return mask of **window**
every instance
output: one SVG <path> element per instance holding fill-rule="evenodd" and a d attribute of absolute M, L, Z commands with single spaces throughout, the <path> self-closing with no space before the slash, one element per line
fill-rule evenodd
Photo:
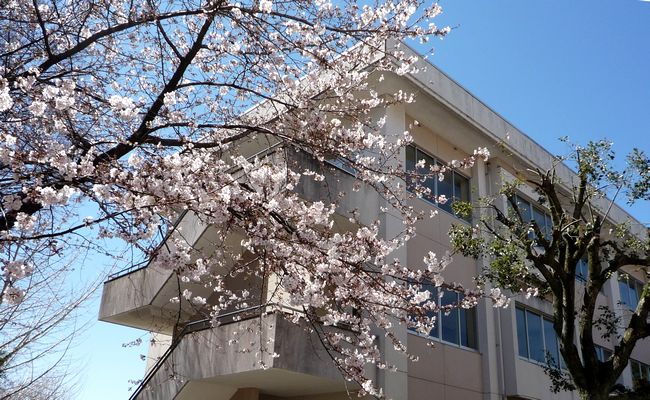
<path fill-rule="evenodd" d="M 555 365 L 564 368 L 564 363 L 560 355 L 558 338 L 553 328 L 553 320 L 543 316 L 536 312 L 517 306 L 516 311 L 517 335 L 519 356 L 537 362 L 546 363 L 546 355 L 549 355 Z"/>
<path fill-rule="evenodd" d="M 442 180 L 433 177 L 419 183 L 421 189 L 428 189 L 427 192 L 422 194 L 422 198 L 436 205 L 440 208 L 448 212 L 452 213 L 452 204 L 456 201 L 470 202 L 470 187 L 468 178 L 455 171 L 448 171 Z M 406 171 L 415 171 L 422 174 L 426 173 L 431 174 L 431 167 L 436 166 L 441 167 L 445 164 L 429 155 L 417 148 L 410 145 L 406 147 Z M 407 178 L 407 190 L 414 192 L 417 183 L 411 178 Z M 438 203 L 436 199 L 443 194 L 448 200 L 445 204 Z M 419 160 L 424 160 L 424 168 L 415 168 Z"/>
<path fill-rule="evenodd" d="M 629 310 L 635 310 L 642 293 L 644 284 L 636 279 L 626 274 L 619 274 L 619 285 L 621 300 L 620 299 L 621 304 L 625 305 Z"/>
<path fill-rule="evenodd" d="M 588 263 L 587 259 L 584 257 L 579 260 L 579 261 L 576 266 L 576 274 L 575 279 L 584 284 L 585 283 L 587 282 L 588 276 Z"/>
<path fill-rule="evenodd" d="M 647 387 L 650 383 L 650 366 L 646 364 L 639 362 L 635 360 L 630 360 L 630 364 L 632 373 L 634 388 L 638 389 L 642 387 Z"/>
<path fill-rule="evenodd" d="M 528 222 L 535 221 L 543 235 L 548 241 L 551 237 L 552 233 L 552 222 L 551 218 L 544 209 L 537 206 L 536 205 L 520 196 L 516 195 L 515 200 L 521 214 L 523 221 Z"/>
<path fill-rule="evenodd" d="M 611 350 L 608 349 L 598 345 L 595 345 L 596 355 L 596 359 L 597 357 L 598 361 L 603 362 L 607 361 L 612 354 L 613 354 Z"/>
<path fill-rule="evenodd" d="M 335 167 L 353 176 L 356 176 L 357 172 L 357 171 L 348 161 L 341 157 L 336 157 L 338 158 L 327 160 L 326 161 L 326 162 Z"/>
<path fill-rule="evenodd" d="M 475 308 L 466 309 L 462 308 L 453 308 L 449 313 L 439 312 L 436 319 L 436 324 L 428 335 L 446 342 L 465 347 L 477 349 L 477 337 L 476 312 Z M 441 306 L 458 303 L 463 297 L 462 295 L 452 291 L 444 291 L 440 301 Z M 432 294 L 432 298 L 437 298 L 439 288 L 431 287 L 427 288 Z"/>

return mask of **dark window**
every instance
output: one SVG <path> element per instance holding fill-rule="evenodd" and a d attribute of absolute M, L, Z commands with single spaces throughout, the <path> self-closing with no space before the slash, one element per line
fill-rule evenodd
<path fill-rule="evenodd" d="M 442 340 L 453 343 L 459 343 L 459 337 L 458 310 L 459 309 L 455 308 L 450 311 L 443 313 L 440 322 L 442 330 Z M 458 296 L 456 292 L 445 291 L 441 300 L 441 305 L 449 305 L 458 302 Z"/>
<path fill-rule="evenodd" d="M 470 202 L 470 187 L 468 178 L 455 171 L 447 171 L 444 175 L 443 180 L 439 180 L 437 176 L 433 176 L 423 181 L 416 181 L 415 178 L 407 177 L 406 187 L 409 191 L 414 192 L 418 191 L 420 196 L 424 199 L 435 204 L 442 209 L 448 212 L 452 213 L 452 206 L 455 201 Z M 436 165 L 440 167 L 445 164 L 413 146 L 406 146 L 406 172 L 415 171 L 418 161 L 424 160 L 424 167 L 416 169 L 419 174 L 432 174 L 431 167 Z M 438 197 L 443 195 L 447 198 L 447 202 L 443 203 L 437 203 Z"/>
<path fill-rule="evenodd" d="M 537 312 L 517 306 L 516 311 L 518 350 L 520 356 L 536 362 L 546 363 L 546 355 L 548 354 L 557 366 L 564 368 L 564 363 L 559 350 L 559 342 L 556 334 L 553 328 L 553 323 L 551 319 L 543 316 Z"/>
<path fill-rule="evenodd" d="M 551 240 L 552 230 L 552 223 L 551 218 L 544 209 L 537 206 L 536 205 L 520 196 L 516 195 L 515 200 L 523 221 L 528 222 L 535 221 L 542 234 L 547 240 Z M 530 238 L 534 238 L 534 236 L 531 232 Z"/>
<path fill-rule="evenodd" d="M 639 300 L 642 293 L 644 284 L 632 277 L 626 274 L 619 274 L 619 286 L 621 299 L 621 303 L 631 310 L 637 309 L 636 308 Z"/>
<path fill-rule="evenodd" d="M 527 329 L 529 348 L 529 358 L 541 362 L 545 362 L 544 350 L 545 352 L 544 340 L 542 332 L 542 317 L 538 314 L 531 312 L 527 310 L 526 313 Z"/>
<path fill-rule="evenodd" d="M 449 313 L 441 312 L 438 313 L 435 326 L 429 334 L 429 336 L 442 339 L 443 341 L 470 348 L 477 348 L 477 337 L 476 312 L 474 308 L 466 309 L 455 307 Z M 440 297 L 440 305 L 458 304 L 463 299 L 462 295 L 452 291 L 444 291 L 441 299 Z M 431 292 L 434 299 L 438 299 L 438 288 L 432 286 L 427 289 Z"/>
<path fill-rule="evenodd" d="M 595 345 L 596 357 L 600 362 L 604 362 L 607 361 L 612 354 L 612 351 L 601 346 L 597 345 Z"/>
<path fill-rule="evenodd" d="M 553 322 L 548 319 L 543 319 L 544 333 L 544 338 L 546 353 L 551 359 L 554 366 L 559 366 L 560 355 L 559 352 L 559 345 L 556 333 L 553 327 Z"/>
<path fill-rule="evenodd" d="M 586 258 L 581 258 L 583 259 L 580 259 L 576 266 L 576 280 L 577 280 L 585 284 L 588 278 L 588 262 Z"/>
<path fill-rule="evenodd" d="M 460 323 L 461 345 L 466 347 L 473 348 L 477 348 L 477 336 L 476 317 L 476 313 L 475 308 L 467 309 L 463 308 L 459 309 L 460 317 Z"/>
<path fill-rule="evenodd" d="M 630 364 L 632 372 L 633 381 L 635 389 L 638 389 L 642 387 L 645 387 L 650 384 L 650 366 L 646 364 L 639 362 L 635 360 L 630 360 Z"/>
<path fill-rule="evenodd" d="M 528 354 L 527 333 L 526 324 L 525 313 L 524 309 L 517 307 L 516 310 L 517 334 L 519 354 L 520 356 L 528 358 Z"/>

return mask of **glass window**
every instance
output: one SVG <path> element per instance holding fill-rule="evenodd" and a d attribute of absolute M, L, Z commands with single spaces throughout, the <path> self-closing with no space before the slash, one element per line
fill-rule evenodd
<path fill-rule="evenodd" d="M 416 153 L 415 148 L 411 146 L 407 146 L 405 150 L 406 154 L 406 171 L 414 171 L 416 163 Z M 415 184 L 410 176 L 407 176 L 406 180 L 406 184 L 407 190 L 412 191 L 414 190 Z"/>
<path fill-rule="evenodd" d="M 639 292 L 637 289 L 637 285 L 635 285 L 633 281 L 632 283 L 628 283 L 629 290 L 628 294 L 629 298 L 629 302 L 628 303 L 631 309 L 635 310 L 638 304 L 639 296 Z"/>
<path fill-rule="evenodd" d="M 526 317 L 528 332 L 528 338 L 530 358 L 540 362 L 545 362 L 545 356 L 544 341 L 542 331 L 542 319 L 540 315 L 526 310 Z"/>
<path fill-rule="evenodd" d="M 455 172 L 453 173 L 454 187 L 454 193 L 453 202 L 457 201 L 470 202 L 470 190 L 469 179 Z M 469 222 L 471 220 L 470 216 L 462 216 Z"/>
<path fill-rule="evenodd" d="M 559 366 L 560 355 L 559 352 L 559 347 L 556 333 L 553 326 L 553 321 L 545 318 L 543 321 L 544 331 L 544 338 L 545 342 L 546 352 L 551 358 L 554 365 Z"/>
<path fill-rule="evenodd" d="M 459 312 L 456 307 L 447 313 L 443 313 L 441 320 L 442 340 L 453 343 L 459 343 Z M 455 303 L 458 301 L 458 296 L 456 292 L 445 291 L 441 300 L 441 305 L 447 305 Z"/>
<path fill-rule="evenodd" d="M 525 311 L 521 308 L 517 307 L 516 310 L 517 334 L 518 346 L 519 351 L 519 355 L 528 359 L 529 355 L 527 341 L 527 331 L 526 326 Z"/>
<path fill-rule="evenodd" d="M 538 226 L 544 237 L 548 237 L 550 233 L 550 229 L 547 229 L 546 224 L 546 215 L 544 211 L 536 207 L 533 207 L 532 210 L 533 219 L 536 223 Z"/>
<path fill-rule="evenodd" d="M 423 195 L 424 199 L 435 202 L 436 197 L 436 193 L 437 177 L 433 176 L 428 178 L 420 184 L 425 188 L 429 191 Z M 430 167 L 435 164 L 435 160 L 427 154 L 417 151 L 417 160 L 425 160 L 425 166 L 418 169 L 418 173 L 423 174 L 432 174 Z"/>
<path fill-rule="evenodd" d="M 619 288 L 621 300 L 620 300 L 622 304 L 626 305 L 626 306 L 630 304 L 629 299 L 629 289 L 626 281 L 620 280 L 619 281 Z"/>
<path fill-rule="evenodd" d="M 441 182 L 436 175 L 423 181 L 417 182 L 411 178 L 407 177 L 406 187 L 410 192 L 415 192 L 416 184 L 418 182 L 422 189 L 429 189 L 431 193 L 422 195 L 422 198 L 435 204 L 442 209 L 448 212 L 452 213 L 452 206 L 455 201 L 470 201 L 470 190 L 469 179 L 457 172 L 453 171 L 448 171 L 444 174 L 444 178 Z M 416 169 L 417 161 L 424 160 L 425 165 L 423 169 L 418 169 L 418 173 L 427 174 L 432 174 L 430 167 L 434 165 L 441 166 L 445 165 L 440 161 L 435 159 L 414 146 L 406 146 L 406 171 L 412 171 Z M 437 197 L 443 195 L 448 199 L 445 203 L 437 203 Z M 469 221 L 469 217 L 465 218 Z"/>
<path fill-rule="evenodd" d="M 612 354 L 612 351 L 601 346 L 597 345 L 595 345 L 596 357 L 600 362 L 604 362 L 607 361 Z"/>
<path fill-rule="evenodd" d="M 466 347 L 473 348 L 477 348 L 477 338 L 476 331 L 477 333 L 476 322 L 476 308 L 464 309 L 462 308 L 459 310 L 460 314 L 460 323 L 461 345 Z"/>
<path fill-rule="evenodd" d="M 528 222 L 535 221 L 537 224 L 543 236 L 549 241 L 552 237 L 552 222 L 551 218 L 544 209 L 536 206 L 531 202 L 516 194 L 515 200 L 523 221 Z M 535 237 L 532 233 L 529 236 L 531 239 Z"/>
<path fill-rule="evenodd" d="M 436 323 L 429 336 L 442 339 L 443 341 L 471 348 L 477 348 L 477 337 L 476 312 L 474 308 L 467 309 L 457 308 L 453 308 L 446 316 L 444 312 L 439 312 L 437 316 Z M 444 291 L 442 298 L 440 300 L 440 305 L 458 304 L 462 299 L 462 295 L 452 291 Z M 437 298 L 438 293 L 438 289 L 432 285 L 428 290 L 431 292 L 433 297 Z"/>
<path fill-rule="evenodd" d="M 650 384 L 650 366 L 646 364 L 639 362 L 635 360 L 630 360 L 630 364 L 632 372 L 633 382 L 635 389 L 639 389 L 640 387 L 644 387 Z"/>
<path fill-rule="evenodd" d="M 441 208 L 449 212 L 453 212 L 451 206 L 453 202 L 454 196 L 453 172 L 449 171 L 444 174 L 444 180 L 438 180 L 437 185 L 438 185 L 437 192 L 437 196 L 445 196 L 448 201 L 444 204 L 440 203 L 437 205 Z M 444 166 L 440 163 L 438 163 L 439 166 Z"/>
<path fill-rule="evenodd" d="M 515 199 L 516 199 L 516 203 L 520 213 L 523 220 L 523 221 L 527 222 L 531 221 L 532 217 L 531 205 L 528 201 L 524 199 L 519 196 L 516 196 Z"/>
<path fill-rule="evenodd" d="M 566 368 L 560 352 L 558 338 L 553 327 L 553 322 L 550 318 L 546 318 L 536 312 L 517 306 L 516 313 L 518 352 L 520 356 L 536 362 L 545 363 L 547 354 L 551 357 L 555 364 L 561 368 Z"/>
<path fill-rule="evenodd" d="M 576 267 L 576 280 L 580 281 L 580 282 L 584 283 L 587 281 L 588 277 L 588 262 L 586 258 L 581 258 L 583 259 L 580 259 Z"/>
<path fill-rule="evenodd" d="M 626 274 L 619 274 L 619 286 L 621 299 L 620 302 L 628 308 L 632 310 L 636 309 L 639 300 L 642 293 L 644 284 L 632 277 Z"/>

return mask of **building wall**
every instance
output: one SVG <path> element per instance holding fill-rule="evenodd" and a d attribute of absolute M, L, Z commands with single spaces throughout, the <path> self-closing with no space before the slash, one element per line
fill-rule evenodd
<path fill-rule="evenodd" d="M 467 348 L 410 332 L 403 326 L 395 328 L 395 335 L 408 344 L 408 351 L 420 359 L 416 362 L 410 361 L 379 336 L 379 341 L 388 363 L 397 366 L 397 372 L 375 371 L 378 383 L 392 400 L 438 399 L 443 400 L 470 399 L 495 400 L 507 397 L 546 400 L 577 400 L 577 394 L 566 392 L 555 394 L 550 391 L 550 381 L 539 364 L 519 356 L 515 305 L 521 305 L 547 316 L 552 315 L 551 304 L 543 299 L 513 296 L 511 308 L 496 309 L 483 300 L 477 307 L 477 347 Z M 512 179 L 527 165 L 549 166 L 551 155 L 435 68 L 428 66 L 412 77 L 390 77 L 382 83 L 386 92 L 398 88 L 419 93 L 415 104 L 391 106 L 387 111 L 386 132 L 411 131 L 416 147 L 443 161 L 464 158 L 477 147 L 489 146 L 496 153 L 489 163 L 478 162 L 473 169 L 461 171 L 470 181 L 472 199 L 497 194 L 503 180 Z M 422 266 L 424 257 L 430 250 L 440 255 L 450 250 L 448 232 L 451 225 L 468 223 L 422 199 L 411 199 L 410 204 L 416 212 L 438 210 L 437 217 L 417 223 L 415 236 L 394 257 L 415 268 Z M 402 230 L 402 220 L 389 209 L 382 211 L 386 204 L 372 189 L 362 186 L 354 196 L 347 196 L 342 205 L 343 210 L 356 209 L 360 210 L 360 223 L 368 224 L 379 218 L 382 222 L 382 234 L 390 239 Z M 328 188 L 314 181 L 303 181 L 296 190 L 307 200 L 319 200 L 331 193 L 345 192 L 352 193 L 353 179 L 349 174 L 333 169 L 327 173 Z M 444 273 L 446 281 L 472 286 L 472 279 L 484 267 L 483 262 L 456 256 L 453 263 Z M 308 368 L 302 363 L 304 348 L 292 354 L 292 341 L 287 341 L 282 349 L 288 358 L 276 362 L 279 370 L 287 370 L 282 362 L 292 362 L 314 376 L 322 363 L 330 362 L 326 357 L 316 360 L 310 358 Z M 598 305 L 609 306 L 624 320 L 630 313 L 619 304 L 620 295 L 618 284 L 612 279 L 599 298 Z M 639 343 L 633 354 L 634 359 L 650 365 L 650 340 Z M 313 161 L 307 154 L 294 153 L 289 155 L 290 161 L 305 165 Z M 341 389 L 337 387 L 335 394 L 319 394 L 318 399 L 342 399 Z M 630 267 L 627 272 L 643 283 L 646 279 L 643 273 Z M 620 380 L 624 385 L 633 385 L 629 367 Z M 612 348 L 611 342 L 596 335 L 596 343 L 608 349 Z M 237 364 L 234 352 L 218 363 Z M 155 356 L 164 351 L 165 345 L 152 348 L 150 355 Z M 612 213 L 614 219 L 626 217 L 616 206 Z M 199 365 L 185 360 L 187 371 L 193 371 Z M 522 187 L 522 195 L 534 198 L 533 191 Z M 568 168 L 560 167 L 562 176 L 571 176 Z M 403 151 L 396 163 L 403 163 L 406 157 Z M 202 348 L 191 349 L 199 358 Z M 345 223 L 346 214 L 342 211 L 341 224 Z M 206 370 L 219 369 L 211 365 L 205 365 Z M 578 294 L 583 289 L 576 283 Z M 187 390 L 200 390 L 188 385 Z M 223 378 L 218 384 L 228 384 Z"/>

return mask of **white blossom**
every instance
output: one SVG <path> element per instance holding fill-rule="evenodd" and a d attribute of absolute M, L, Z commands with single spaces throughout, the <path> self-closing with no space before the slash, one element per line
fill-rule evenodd
<path fill-rule="evenodd" d="M 260 0 L 259 5 L 259 9 L 264 13 L 271 13 L 273 4 L 272 0 Z"/>
<path fill-rule="evenodd" d="M 31 113 L 35 116 L 42 116 L 47 108 L 47 104 L 41 101 L 35 101 L 32 102 L 28 108 Z"/>

